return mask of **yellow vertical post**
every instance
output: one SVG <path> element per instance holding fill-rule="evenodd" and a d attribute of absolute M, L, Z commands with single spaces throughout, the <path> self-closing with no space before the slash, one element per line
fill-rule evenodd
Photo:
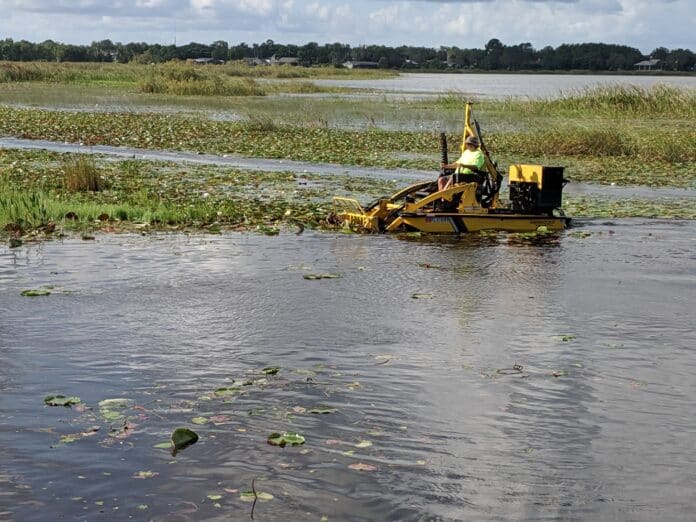
<path fill-rule="evenodd" d="M 466 148 L 465 141 L 467 137 L 476 134 L 471 125 L 471 112 L 472 102 L 466 102 L 465 109 L 464 117 L 463 134 L 460 148 L 462 153 L 463 153 Z"/>

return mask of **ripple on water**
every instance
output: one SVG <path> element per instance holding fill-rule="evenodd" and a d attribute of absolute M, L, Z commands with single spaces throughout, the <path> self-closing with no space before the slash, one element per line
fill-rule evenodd
<path fill-rule="evenodd" d="M 362 520 L 451 519 L 500 520 L 515 512 L 522 519 L 621 519 L 621 513 L 659 513 L 674 521 L 693 506 L 684 488 L 695 468 L 689 434 L 694 432 L 693 333 L 694 285 L 693 224 L 625 219 L 610 223 L 586 222 L 587 238 L 566 234 L 547 244 L 533 244 L 504 236 L 412 241 L 389 237 L 306 234 L 302 236 L 100 236 L 94 244 L 71 240 L 0 250 L 0 375 L 3 452 L 0 464 L 0 484 L 9 480 L 22 501 L 10 507 L 13 519 L 30 518 L 34 501 L 51 506 L 51 516 L 95 515 L 100 508 L 140 517 L 139 505 L 148 504 L 148 517 L 161 520 L 222 518 L 207 495 L 221 493 L 224 516 L 248 516 L 250 505 L 239 500 L 239 491 L 255 489 L 274 494 L 274 501 L 258 504 L 256 513 L 274 519 L 305 517 Z M 108 436 L 123 425 L 105 421 L 96 405 L 101 399 L 129 397 L 139 405 L 128 417 L 138 426 L 124 440 Z M 189 426 L 201 434 L 199 443 L 175 456 L 154 448 L 178 426 Z M 44 407 L 41 399 L 52 392 L 79 396 L 91 410 Z M 265 440 L 272 431 L 301 432 L 308 440 L 302 447 L 271 448 Z M 45 298 L 21 298 L 21 289 L 53 284 L 57 291 Z M 95 424 L 99 434 L 61 445 L 60 435 L 79 433 Z M 339 279 L 304 280 L 304 273 L 340 273 Z M 261 368 L 280 366 L 278 376 L 262 375 Z M 158 474 L 146 480 L 132 477 L 146 469 Z M 240 393 L 216 394 L 215 390 L 236 386 Z M 516 364 L 524 369 L 518 373 L 497 372 Z M 328 414 L 309 413 L 315 407 L 336 409 Z M 432 299 L 412 299 L 414 293 L 431 294 Z"/>

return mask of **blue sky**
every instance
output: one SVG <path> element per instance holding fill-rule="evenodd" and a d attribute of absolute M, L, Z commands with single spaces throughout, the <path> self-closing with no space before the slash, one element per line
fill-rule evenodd
<path fill-rule="evenodd" d="M 630 45 L 646 53 L 659 46 L 696 50 L 696 0 L 432 0 L 410 1 L 388 0 L 11 0 L 0 0 L 0 38 L 26 39 L 35 42 L 51 39 L 65 43 L 86 44 L 96 40 L 109 39 L 122 42 L 139 41 L 162 44 L 216 41 L 259 43 L 270 39 L 280 43 L 303 44 L 312 41 L 320 43 L 341 42 L 354 46 L 364 44 L 475 47 L 481 49 L 490 38 L 497 38 L 507 45 L 529 42 L 538 50 L 546 45 L 558 46 L 563 43 L 601 42 Z"/>

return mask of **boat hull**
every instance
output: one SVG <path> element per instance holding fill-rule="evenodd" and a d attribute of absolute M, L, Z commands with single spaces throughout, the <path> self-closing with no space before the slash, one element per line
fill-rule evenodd
<path fill-rule="evenodd" d="M 570 223 L 570 218 L 544 215 L 506 214 L 471 214 L 449 213 L 434 213 L 432 214 L 401 214 L 387 229 L 391 231 L 414 229 L 425 233 L 444 233 L 454 234 L 470 232 L 478 232 L 484 230 L 500 230 L 512 232 L 530 232 L 535 231 L 542 227 L 550 231 L 557 231 L 565 229 Z"/>

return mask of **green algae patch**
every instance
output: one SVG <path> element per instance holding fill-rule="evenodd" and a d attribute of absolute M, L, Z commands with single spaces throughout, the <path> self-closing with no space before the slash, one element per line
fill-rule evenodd
<path fill-rule="evenodd" d="M 23 296 L 28 297 L 47 296 L 51 294 L 51 291 L 47 289 L 28 289 L 21 292 L 22 297 Z"/>

